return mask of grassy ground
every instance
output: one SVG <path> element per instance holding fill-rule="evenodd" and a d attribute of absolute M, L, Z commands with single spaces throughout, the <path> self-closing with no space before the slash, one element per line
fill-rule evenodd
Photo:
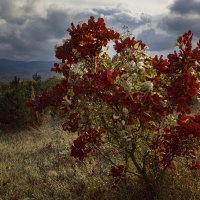
<path fill-rule="evenodd" d="M 99 191 L 93 189 L 106 183 L 105 187 L 109 187 L 110 181 L 109 177 L 106 177 L 107 169 L 101 162 L 101 168 L 98 172 L 93 170 L 93 166 L 85 162 L 81 163 L 72 158 L 69 154 L 69 148 L 74 136 L 62 131 L 60 125 L 52 121 L 52 119 L 47 119 L 45 123 L 38 129 L 33 129 L 28 131 L 24 131 L 13 134 L 0 135 L 0 200 L 53 200 L 88 199 L 93 196 L 93 199 L 102 199 L 98 197 Z M 170 175 L 166 180 L 162 200 L 173 200 L 196 200 L 200 199 L 200 177 L 198 172 L 190 172 L 181 167 L 180 167 L 175 175 Z M 128 192 L 131 195 L 130 199 L 142 199 L 142 189 L 136 185 L 133 184 Z M 104 194 L 104 199 L 124 199 L 124 196 L 127 192 L 122 189 L 111 193 Z M 70 192 L 72 185 L 76 185 L 76 193 L 80 193 L 79 197 Z"/>
<path fill-rule="evenodd" d="M 71 162 L 67 162 L 70 157 L 63 152 L 67 150 L 67 145 L 72 138 L 68 135 L 63 133 L 58 126 L 52 127 L 47 123 L 40 128 L 41 129 L 22 132 L 20 132 L 14 135 L 1 136 L 0 141 L 0 199 L 4 200 L 33 199 L 70 199 L 69 187 L 68 186 L 68 181 L 71 171 Z"/>

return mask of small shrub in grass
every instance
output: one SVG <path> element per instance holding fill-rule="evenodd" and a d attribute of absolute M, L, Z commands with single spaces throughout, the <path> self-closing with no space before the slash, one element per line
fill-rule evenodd
<path fill-rule="evenodd" d="M 38 123 L 37 116 L 35 112 L 31 111 L 28 107 L 28 101 L 35 96 L 36 96 L 41 92 L 46 91 L 46 92 L 51 90 L 56 84 L 60 82 L 60 79 L 56 77 L 52 77 L 44 81 L 41 80 L 41 75 L 40 77 L 37 73 L 33 75 L 33 80 L 27 81 L 20 80 L 20 78 L 16 77 L 14 77 L 12 81 L 6 84 L 1 84 L 0 91 L 0 129 L 5 131 L 6 130 L 13 130 L 18 129 L 27 128 Z M 57 113 L 55 109 L 54 108 L 54 113 L 52 110 L 51 112 L 54 118 Z"/>
<path fill-rule="evenodd" d="M 49 78 L 48 79 L 43 81 L 41 87 L 41 91 L 50 92 L 55 85 L 60 83 L 60 82 L 62 79 L 61 78 L 56 76 L 53 76 Z"/>
<path fill-rule="evenodd" d="M 31 121 L 33 116 L 33 112 L 28 109 L 27 104 L 28 99 L 30 99 L 31 95 L 31 87 L 28 86 L 28 83 L 26 86 L 25 82 L 20 81 L 20 79 L 16 77 L 14 77 L 14 79 L 8 84 L 2 88 L 1 87 L 0 98 L 0 129 L 7 130 L 5 129 L 11 130 L 15 129 L 19 129 L 23 127 L 27 127 L 27 126 Z"/>
<path fill-rule="evenodd" d="M 66 121 L 63 125 L 63 130 L 79 133 L 71 146 L 71 156 L 82 161 L 100 153 L 108 161 L 107 165 L 111 169 L 107 172 L 113 179 L 112 190 L 122 187 L 128 187 L 128 183 L 136 177 L 144 185 L 146 199 L 157 199 L 162 194 L 163 182 L 168 171 L 176 171 L 176 158 L 184 158 L 184 163 L 190 170 L 196 170 L 200 168 L 200 163 L 196 157 L 199 150 L 200 126 L 200 113 L 192 114 L 190 108 L 193 101 L 198 98 L 199 86 L 198 74 L 200 69 L 200 40 L 193 49 L 192 44 L 192 32 L 188 31 L 178 38 L 177 43 L 178 51 L 174 51 L 165 58 L 157 56 L 151 57 L 147 55 L 145 43 L 134 38 L 124 36 L 113 30 L 106 27 L 104 20 L 100 18 L 96 21 L 92 16 L 87 22 L 76 26 L 72 23 L 68 30 L 70 37 L 60 46 L 56 47 L 56 57 L 62 61 L 55 64 L 52 70 L 62 74 L 65 78 L 55 86 L 51 92 L 41 94 L 35 99 L 30 101 L 29 105 L 34 110 L 41 112 L 45 107 L 52 106 L 62 109 Z M 112 59 L 108 54 L 106 48 L 113 41 L 116 54 Z M 104 146 L 110 147 L 110 152 L 105 155 Z M 128 195 L 123 198 L 129 199 Z"/>

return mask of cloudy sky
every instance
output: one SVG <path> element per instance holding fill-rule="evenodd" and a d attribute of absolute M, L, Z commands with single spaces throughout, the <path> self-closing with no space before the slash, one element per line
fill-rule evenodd
<path fill-rule="evenodd" d="M 67 33 L 66 30 L 71 22 L 77 23 L 81 21 L 86 21 L 91 15 L 97 18 L 100 16 L 105 18 L 106 23 L 108 27 L 112 27 L 121 32 L 124 25 L 129 27 L 129 29 L 137 39 L 142 39 L 149 47 L 149 54 L 165 54 L 173 49 L 177 36 L 191 29 L 196 40 L 200 38 L 200 0 L 112 0 L 56 0 L 0 0 L 0 58 L 4 58 L 16 60 L 54 60 L 54 45 L 61 44 Z"/>

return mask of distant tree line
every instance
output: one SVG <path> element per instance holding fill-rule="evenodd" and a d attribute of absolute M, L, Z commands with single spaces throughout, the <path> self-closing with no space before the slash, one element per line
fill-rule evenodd
<path fill-rule="evenodd" d="M 47 92 L 51 90 L 53 86 L 60 82 L 60 78 L 56 77 L 52 77 L 43 81 L 42 78 L 37 72 L 32 76 L 32 80 L 22 80 L 16 76 L 8 83 L 0 83 L 0 128 L 1 132 L 9 131 L 13 130 L 17 130 L 25 128 L 32 126 L 38 122 L 37 116 L 34 112 L 29 109 L 28 105 L 28 101 L 32 98 L 43 92 Z"/>

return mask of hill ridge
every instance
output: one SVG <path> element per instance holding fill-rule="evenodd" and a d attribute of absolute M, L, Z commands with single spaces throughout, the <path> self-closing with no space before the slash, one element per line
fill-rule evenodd
<path fill-rule="evenodd" d="M 53 65 L 56 61 L 25 61 L 17 60 L 3 59 L 4 58 L 0 59 L 0 80 L 1 82 L 8 81 L 12 80 L 14 76 L 16 76 L 22 79 L 27 80 L 31 79 L 33 74 L 38 73 L 43 79 L 47 79 L 51 76 L 57 75 L 56 74 L 51 72 L 51 69 Z"/>

